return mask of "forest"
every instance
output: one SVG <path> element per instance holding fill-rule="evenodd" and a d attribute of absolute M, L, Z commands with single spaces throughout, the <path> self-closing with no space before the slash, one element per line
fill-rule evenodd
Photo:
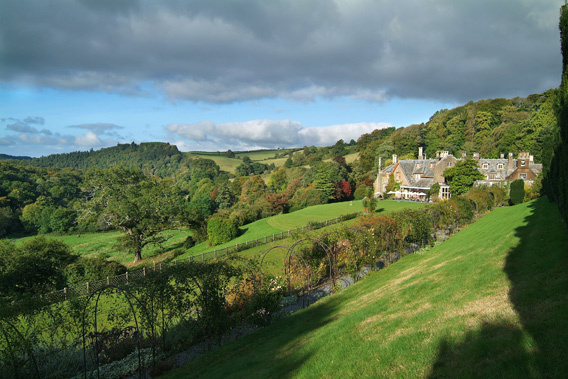
<path fill-rule="evenodd" d="M 144 175 L 145 185 L 164 186 L 164 181 L 177 188 L 185 219 L 176 221 L 191 228 L 196 243 L 207 239 L 209 228 L 229 230 L 231 236 L 240 225 L 275 214 L 297 210 L 308 206 L 330 202 L 364 198 L 372 188 L 380 156 L 387 165 L 394 153 L 401 159 L 415 158 L 419 147 L 424 147 L 426 156 L 433 156 L 437 150 L 446 150 L 454 154 L 480 152 L 482 157 L 497 158 L 500 153 L 530 151 L 537 161 L 549 166 L 557 137 L 555 106 L 558 90 L 551 90 L 524 98 L 479 100 L 450 110 L 439 110 L 426 123 L 398 128 L 393 127 L 374 131 L 346 144 L 342 139 L 329 148 L 312 146 L 275 152 L 275 157 L 285 158 L 284 164 L 278 166 L 229 151 L 217 154 L 236 161 L 233 170 L 224 170 L 206 155 L 197 156 L 179 151 L 176 146 L 165 143 L 120 144 L 114 147 L 33 158 L 2 156 L 0 162 L 0 237 L 25 234 L 72 233 L 101 231 L 118 228 L 103 211 L 85 216 L 88 190 L 94 177 L 103 177 L 112 171 L 117 176 L 136 171 Z M 345 155 L 354 155 L 358 158 L 347 164 Z"/>

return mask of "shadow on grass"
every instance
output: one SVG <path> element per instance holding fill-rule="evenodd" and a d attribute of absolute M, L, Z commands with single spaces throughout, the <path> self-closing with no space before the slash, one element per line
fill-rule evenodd
<path fill-rule="evenodd" d="M 531 213 L 525 220 L 527 224 L 516 229 L 515 234 L 520 240 L 519 244 L 508 252 L 504 269 L 510 282 L 509 298 L 520 320 L 522 328 L 510 324 L 494 323 L 485 324 L 479 331 L 468 333 L 463 341 L 454 342 L 449 339 L 444 340 L 440 346 L 437 360 L 429 377 L 568 377 L 568 240 L 565 223 L 561 219 L 555 204 L 551 203 L 545 198 L 541 198 L 531 204 Z"/>
<path fill-rule="evenodd" d="M 284 378 L 294 377 L 296 370 L 302 366 L 315 352 L 306 347 L 305 341 L 311 339 L 310 334 L 334 320 L 333 314 L 338 305 L 334 298 L 330 298 L 326 302 L 313 305 L 300 312 L 280 320 L 269 328 L 264 328 L 242 338 L 236 343 L 231 343 L 211 352 L 181 368 L 167 373 L 163 378 L 225 378 L 229 377 L 242 378 L 269 378 L 273 377 Z"/>

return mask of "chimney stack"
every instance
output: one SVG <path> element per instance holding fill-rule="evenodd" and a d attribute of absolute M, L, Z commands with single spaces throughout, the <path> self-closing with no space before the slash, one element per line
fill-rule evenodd
<path fill-rule="evenodd" d="M 379 156 L 378 169 L 380 173 L 382 170 L 382 157 Z"/>
<path fill-rule="evenodd" d="M 394 164 L 398 163 L 397 155 L 395 154 L 393 154 L 392 157 L 392 163 Z"/>
<path fill-rule="evenodd" d="M 500 155 L 500 159 L 504 159 L 504 153 L 501 153 Z"/>
<path fill-rule="evenodd" d="M 418 158 L 420 160 L 424 159 L 423 154 L 423 147 L 419 147 Z"/>
<path fill-rule="evenodd" d="M 475 160 L 479 160 L 480 158 L 480 153 L 478 152 L 474 152 L 473 155 L 473 159 Z"/>
<path fill-rule="evenodd" d="M 515 166 L 514 164 L 513 157 L 513 153 L 511 152 L 509 152 L 508 157 L 508 168 L 509 170 L 513 170 Z"/>

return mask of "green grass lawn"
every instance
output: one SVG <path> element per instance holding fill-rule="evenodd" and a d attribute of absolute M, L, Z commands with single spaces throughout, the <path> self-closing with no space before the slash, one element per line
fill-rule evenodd
<path fill-rule="evenodd" d="M 236 173 L 236 169 L 242 162 L 242 157 L 247 156 L 253 161 L 254 161 L 270 165 L 270 164 L 274 163 L 276 168 L 283 166 L 287 158 L 274 158 L 275 155 L 288 151 L 287 148 L 283 150 L 265 150 L 246 152 L 235 152 L 235 158 L 228 158 L 224 156 L 224 152 L 217 153 L 195 152 L 186 153 L 195 158 L 204 158 L 213 160 L 219 166 L 222 171 L 235 174 Z M 265 180 L 271 175 L 267 174 Z"/>
<path fill-rule="evenodd" d="M 354 201 L 352 202 L 344 202 L 318 205 L 302 209 L 295 212 L 273 216 L 269 218 L 259 220 L 241 227 L 241 235 L 230 242 L 213 247 L 208 246 L 207 242 L 202 243 L 190 249 L 184 254 L 179 257 L 179 259 L 184 259 L 190 256 L 198 255 L 208 251 L 224 249 L 225 247 L 243 243 L 270 236 L 305 226 L 311 221 L 323 222 L 324 221 L 334 219 L 342 215 L 359 212 L 363 210 L 362 201 Z M 424 203 L 418 203 L 386 200 L 378 202 L 377 212 L 385 213 L 394 212 L 402 209 L 409 208 L 413 209 L 423 207 Z"/>
<path fill-rule="evenodd" d="M 113 232 L 78 234 L 59 236 L 46 235 L 46 238 L 60 241 L 70 246 L 74 253 L 84 257 L 98 257 L 119 262 L 127 266 L 131 266 L 134 258 L 132 254 L 120 248 L 116 247 L 117 238 L 124 233 L 117 231 L 111 231 Z M 142 253 L 143 260 L 138 264 L 151 264 L 153 260 L 161 260 L 167 257 L 163 254 L 175 249 L 183 248 L 183 243 L 188 235 L 189 231 L 184 229 L 179 230 L 172 230 L 165 233 L 170 237 L 163 245 L 163 247 L 151 245 L 145 248 Z M 20 244 L 27 240 L 36 236 L 30 236 L 19 239 L 15 243 Z"/>
<path fill-rule="evenodd" d="M 476 377 L 483 378 L 566 377 L 568 373 L 568 263 L 568 232 L 554 205 L 543 198 L 513 207 L 500 208 L 428 251 L 408 256 L 352 286 L 250 335 L 211 352 L 187 365 L 167 374 L 168 378 L 204 377 L 209 378 L 244 377 L 248 378 L 291 377 L 307 378 Z"/>

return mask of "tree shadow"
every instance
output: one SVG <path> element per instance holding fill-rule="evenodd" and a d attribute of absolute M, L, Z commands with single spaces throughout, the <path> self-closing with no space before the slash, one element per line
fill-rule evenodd
<path fill-rule="evenodd" d="M 531 204 L 531 214 L 525 218 L 526 224 L 515 230 L 515 234 L 520 240 L 519 244 L 508 252 L 504 268 L 510 282 L 509 298 L 521 322 L 521 328 L 511 324 L 495 323 L 487 323 L 478 331 L 468 333 L 463 341 L 454 342 L 449 338 L 444 339 L 439 348 L 438 356 L 430 377 L 568 377 L 568 233 L 555 204 L 549 202 L 547 198 L 540 198 Z"/>
<path fill-rule="evenodd" d="M 273 377 L 284 378 L 294 377 L 297 370 L 317 352 L 305 347 L 305 339 L 312 332 L 321 328 L 335 319 L 334 313 L 338 306 L 338 299 L 331 297 L 324 302 L 315 304 L 297 313 L 279 320 L 272 327 L 260 329 L 253 333 L 239 339 L 239 344 L 230 343 L 210 352 L 198 359 L 181 368 L 168 372 L 164 378 L 195 377 L 217 378 L 236 377 L 259 378 Z"/>

